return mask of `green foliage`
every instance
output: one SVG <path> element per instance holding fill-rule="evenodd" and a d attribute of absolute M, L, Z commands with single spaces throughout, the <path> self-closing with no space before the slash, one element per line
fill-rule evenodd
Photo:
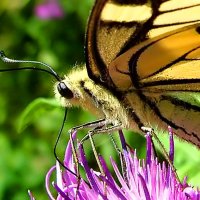
<path fill-rule="evenodd" d="M 200 183 L 199 179 L 200 175 L 199 169 L 200 163 L 200 159 L 199 161 L 200 155 L 200 150 L 195 147 L 185 142 L 183 145 L 183 142 L 177 139 L 176 143 L 176 156 L 177 156 L 175 164 L 176 168 L 182 170 L 178 170 L 180 177 L 188 176 L 188 183 L 189 183 L 194 186 L 199 187 Z"/>
<path fill-rule="evenodd" d="M 37 199 L 48 199 L 45 190 L 45 176 L 49 168 L 55 164 L 55 159 L 53 153 L 53 149 L 58 132 L 63 119 L 63 110 L 57 107 L 54 103 L 41 98 L 54 98 L 53 85 L 54 79 L 44 73 L 29 71 L 19 71 L 21 72 L 0 73 L 1 84 L 0 87 L 0 145 L 1 154 L 0 159 L 0 199 L 28 199 L 27 190 L 30 189 Z M 34 15 L 34 9 L 37 4 L 45 1 L 32 1 L 28 0 L 18 1 L 12 1 L 2 0 L 0 6 L 0 49 L 5 51 L 6 55 L 12 58 L 27 60 L 33 60 L 42 61 L 52 65 L 56 72 L 62 75 L 66 73 L 75 64 L 84 62 L 84 38 L 86 21 L 92 2 L 87 0 L 80 3 L 80 1 L 59 1 L 64 9 L 65 15 L 63 19 L 41 20 Z M 77 109 L 72 109 L 69 113 L 69 117 L 66 126 L 66 130 L 82 122 L 86 122 L 88 115 Z M 64 133 L 58 146 L 58 154 L 62 159 L 68 138 Z M 17 67 L 20 65 L 13 65 L 0 62 L 0 69 Z M 19 135 L 17 130 L 21 130 Z M 74 120 L 74 125 L 71 119 Z M 28 66 L 34 66 L 29 64 Z"/>
<path fill-rule="evenodd" d="M 199 183 L 200 171 L 196 169 L 199 169 L 200 163 L 199 156 L 200 158 L 200 151 L 195 146 L 181 140 L 175 136 L 174 135 L 175 147 L 175 160 L 174 164 L 178 174 L 181 180 L 183 180 L 183 177 L 188 176 L 188 183 L 189 183 L 194 186 L 199 187 Z M 161 140 L 165 147 L 169 148 L 169 139 L 168 134 L 158 134 L 160 140 Z M 155 143 L 156 145 L 156 140 Z"/>
<path fill-rule="evenodd" d="M 48 113 L 48 111 L 54 109 L 51 107 L 58 107 L 60 106 L 58 102 L 54 99 L 40 98 L 36 98 L 38 99 L 33 100 L 26 108 L 22 113 L 19 119 L 18 128 L 18 132 L 22 132 L 24 128 L 25 128 L 30 124 L 36 119 L 40 117 L 40 115 L 44 113 L 44 112 Z"/>

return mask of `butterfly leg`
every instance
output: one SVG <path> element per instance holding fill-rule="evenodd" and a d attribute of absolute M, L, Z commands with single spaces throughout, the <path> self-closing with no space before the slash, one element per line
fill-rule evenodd
<path fill-rule="evenodd" d="M 92 136 L 92 134 L 94 135 L 96 131 L 99 133 L 105 133 L 105 131 L 108 131 L 108 134 L 112 142 L 115 149 L 119 156 L 121 164 L 122 170 L 122 174 L 127 185 L 129 185 L 127 170 L 127 168 L 123 151 L 120 150 L 116 143 L 115 139 L 113 137 L 112 132 L 116 130 L 120 131 L 123 128 L 119 127 L 122 125 L 120 124 L 117 125 L 113 127 L 105 128 L 100 130 L 98 129 L 90 131 L 90 133 L 88 133 L 89 138 L 92 146 L 93 152 L 94 154 L 99 167 L 102 174 L 102 175 L 106 175 L 105 174 L 101 166 L 97 152 L 95 146 Z"/>
<path fill-rule="evenodd" d="M 105 173 L 102 167 L 95 145 L 94 141 L 92 136 L 96 134 L 107 133 L 109 134 L 116 150 L 117 150 L 118 154 L 119 154 L 122 165 L 123 167 L 125 163 L 124 161 L 123 154 L 117 146 L 115 141 L 111 134 L 114 131 L 122 129 L 121 124 L 122 123 L 118 123 L 114 125 L 108 120 L 104 119 L 101 119 L 94 122 L 92 122 L 75 127 L 74 127 L 69 131 L 70 135 L 72 135 L 73 132 L 79 130 L 86 128 L 93 128 L 93 130 L 89 130 L 88 133 L 80 142 L 82 144 L 87 140 L 89 139 L 92 147 L 93 152 L 99 168 L 102 175 L 105 176 Z M 71 137 L 70 142 L 71 140 L 73 150 L 72 150 L 74 158 L 75 158 L 75 163 L 77 171 L 79 174 L 78 157 L 74 143 L 74 142 L 71 136 Z M 126 174 L 125 170 L 122 170 L 124 175 Z M 121 168 L 125 169 L 125 167 L 124 167 Z M 106 194 L 106 189 L 105 192 Z"/>
<path fill-rule="evenodd" d="M 101 119 L 96 121 L 95 121 L 84 124 L 74 127 L 73 128 L 69 130 L 70 139 L 72 147 L 72 151 L 75 161 L 77 172 L 78 170 L 78 158 L 74 142 L 72 136 L 73 132 L 86 128 L 103 127 L 105 125 L 106 121 L 105 119 Z"/>
<path fill-rule="evenodd" d="M 106 120 L 105 119 L 102 119 L 92 122 L 84 124 L 83 124 L 79 126 L 74 127 L 68 131 L 70 136 L 70 140 L 72 148 L 72 152 L 74 159 L 75 165 L 78 181 L 77 188 L 77 192 L 78 192 L 80 184 L 80 180 L 79 167 L 79 162 L 77 153 L 76 148 L 74 142 L 74 140 L 72 136 L 74 132 L 82 129 L 88 128 L 92 128 L 101 127 L 105 126 L 106 122 Z"/>
<path fill-rule="evenodd" d="M 101 119 L 99 120 L 87 123 L 74 127 L 71 129 L 69 131 L 70 134 L 75 131 L 87 128 L 92 128 L 101 127 L 105 125 L 106 123 L 106 119 Z"/>
<path fill-rule="evenodd" d="M 149 132 L 154 139 L 155 139 L 162 151 L 162 154 L 163 152 L 165 158 L 172 169 L 178 181 L 180 182 L 177 172 L 177 171 L 174 165 L 172 160 L 170 158 L 168 154 L 166 149 L 160 140 L 157 135 L 154 131 L 153 128 L 145 127 L 141 127 L 141 130 L 145 132 L 145 133 Z M 155 149 L 154 143 L 152 141 L 154 152 L 156 152 Z"/>
<path fill-rule="evenodd" d="M 80 185 L 79 162 L 77 152 L 75 146 L 74 141 L 72 137 L 72 136 L 75 131 L 83 129 L 88 128 L 100 129 L 105 126 L 109 122 L 105 119 L 101 119 L 96 121 L 84 124 L 79 126 L 73 127 L 73 128 L 69 130 L 70 140 L 72 148 L 72 152 L 74 159 L 77 174 L 78 180 L 77 189 L 77 193 Z M 95 147 L 94 142 L 92 138 L 92 134 L 91 136 L 87 137 L 87 139 L 90 139 L 93 151 L 99 167 L 102 174 L 102 175 L 106 175 L 105 174 L 101 166 L 100 161 L 97 155 L 97 152 Z M 106 189 L 105 192 L 106 194 Z"/>
<path fill-rule="evenodd" d="M 105 122 L 103 126 L 97 126 L 92 130 L 88 131 L 88 134 L 82 138 L 83 139 L 79 142 L 84 143 L 84 141 L 88 140 L 91 134 L 92 137 L 94 135 L 104 133 L 102 134 L 107 133 L 111 133 L 117 130 L 118 130 L 122 129 L 121 124 L 122 123 L 115 124 L 117 125 L 112 125 L 109 121 L 105 120 Z M 111 125 L 110 127 L 106 127 L 109 125 Z"/>
<path fill-rule="evenodd" d="M 100 170 L 103 176 L 105 174 L 101 166 L 100 160 L 99 159 L 98 154 L 96 150 L 95 144 L 93 139 L 92 136 L 96 134 L 107 133 L 108 133 L 114 146 L 114 147 L 118 154 L 120 158 L 122 169 L 123 176 L 127 183 L 128 185 L 128 180 L 127 175 L 124 156 L 122 152 L 117 145 L 112 135 L 112 131 L 113 132 L 117 130 L 118 131 L 122 129 L 121 124 L 122 123 L 115 124 L 117 125 L 113 125 L 109 124 L 109 123 L 106 125 L 111 125 L 110 127 L 97 127 L 94 129 L 89 131 L 88 134 L 79 142 L 83 144 L 85 141 L 89 139 L 91 144 L 94 155 Z"/>
<path fill-rule="evenodd" d="M 153 137 L 159 145 L 164 155 L 168 162 L 168 157 L 167 159 L 168 155 L 166 149 L 158 137 L 156 133 L 155 133 L 153 128 L 149 127 L 147 127 L 143 126 L 142 128 L 141 126 L 141 129 L 145 134 L 150 133 L 151 138 Z M 156 151 L 154 143 L 152 142 L 155 155 L 157 156 L 156 153 Z"/>
<path fill-rule="evenodd" d="M 105 119 L 101 119 L 93 122 L 91 122 L 84 124 L 74 127 L 73 128 L 69 130 L 70 139 L 72 147 L 72 151 L 75 161 L 77 172 L 78 170 L 78 157 L 76 151 L 75 145 L 73 140 L 72 135 L 75 131 L 80 130 L 86 128 L 102 127 L 105 125 L 106 120 Z"/>
<path fill-rule="evenodd" d="M 98 156 L 98 154 L 95 147 L 94 141 L 92 137 L 93 135 L 103 133 L 109 133 L 114 131 L 117 130 L 121 129 L 121 123 L 119 124 L 113 125 L 110 127 L 105 127 L 111 124 L 110 123 L 108 120 L 104 120 L 104 123 L 100 123 L 100 125 L 98 122 L 98 126 L 96 126 L 93 130 L 89 130 L 87 135 L 83 138 L 82 139 L 80 142 L 82 144 L 87 140 L 89 139 L 91 143 L 92 147 L 92 149 L 94 153 L 96 160 L 101 172 L 103 173 L 102 168 L 101 170 L 101 166 Z M 116 144 L 115 145 L 116 147 Z"/>
<path fill-rule="evenodd" d="M 77 185 L 76 196 L 75 194 L 76 198 L 74 199 L 77 199 L 78 192 L 80 185 L 80 178 L 79 167 L 79 163 L 77 151 L 75 145 L 73 137 L 73 133 L 77 131 L 78 130 L 80 130 L 86 128 L 103 127 L 105 125 L 106 121 L 105 119 L 102 119 L 92 122 L 84 124 L 83 124 L 79 126 L 74 127 L 68 131 L 69 133 L 71 145 L 72 151 L 73 156 L 75 165 L 77 181 Z"/>

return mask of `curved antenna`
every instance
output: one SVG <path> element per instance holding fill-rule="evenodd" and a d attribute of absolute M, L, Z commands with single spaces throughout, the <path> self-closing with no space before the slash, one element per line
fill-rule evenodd
<path fill-rule="evenodd" d="M 0 72 L 14 71 L 21 70 L 34 70 L 47 72 L 47 73 L 52 75 L 53 76 L 59 81 L 63 80 L 59 77 L 59 76 L 53 69 L 51 66 L 45 63 L 37 61 L 30 61 L 11 59 L 7 57 L 6 56 L 4 52 L 5 51 L 0 51 L 0 58 L 3 62 L 8 63 L 29 63 L 34 64 L 41 65 L 47 68 L 48 69 L 43 68 L 31 67 L 22 67 L 18 68 L 4 69 L 0 69 Z"/>
<path fill-rule="evenodd" d="M 58 144 L 59 141 L 64 127 L 67 115 L 67 111 L 68 111 L 66 107 L 65 111 L 64 116 L 61 127 L 58 134 L 54 147 L 54 155 L 56 159 L 62 167 L 63 167 L 72 174 L 79 179 L 80 177 L 75 173 L 67 167 L 64 165 L 64 164 L 59 158 L 56 152 Z M 89 183 L 85 180 L 82 178 L 82 179 L 89 187 Z"/>
<path fill-rule="evenodd" d="M 65 111 L 64 116 L 61 127 L 58 134 L 54 147 L 54 155 L 56 159 L 59 163 L 60 165 L 64 167 L 64 168 L 75 176 L 78 177 L 76 173 L 75 173 L 65 166 L 63 162 L 61 161 L 57 155 L 56 151 L 58 144 L 59 141 L 64 127 L 67 115 L 67 111 L 68 111 L 66 107 Z"/>

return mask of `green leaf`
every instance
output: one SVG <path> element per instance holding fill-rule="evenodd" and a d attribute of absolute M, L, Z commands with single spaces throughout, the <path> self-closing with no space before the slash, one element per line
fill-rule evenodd
<path fill-rule="evenodd" d="M 199 165 L 200 167 L 200 162 L 199 157 L 200 159 L 200 152 L 198 148 L 197 150 L 197 147 L 185 141 L 181 140 L 175 135 L 174 136 L 175 151 L 174 160 L 174 165 L 177 170 L 178 175 L 181 180 L 183 180 L 183 177 L 187 176 L 189 178 L 188 179 L 187 183 L 191 184 L 193 186 L 197 186 L 199 187 L 200 174 Z M 163 134 L 162 133 L 157 135 L 162 142 L 165 147 L 169 147 L 169 134 L 165 133 L 166 134 Z M 157 144 L 158 143 L 155 143 L 161 151 L 162 153 L 162 151 Z M 169 151 L 169 148 L 166 149 L 168 149 L 167 152 Z"/>
<path fill-rule="evenodd" d="M 184 141 L 184 142 L 177 138 L 175 141 L 175 166 L 177 169 L 180 176 L 181 177 L 187 176 L 188 178 L 188 183 L 189 183 L 193 186 L 197 186 L 199 187 L 200 174 L 199 165 L 200 167 L 200 162 L 199 157 L 200 159 L 200 152 L 198 148 L 197 150 L 197 147 L 189 143 Z"/>
<path fill-rule="evenodd" d="M 37 98 L 28 105 L 22 113 L 20 117 L 19 118 L 19 122 L 17 126 L 17 128 L 18 132 L 22 132 L 28 125 L 42 114 L 51 110 L 56 107 L 60 107 L 60 105 L 55 99 L 51 98 L 47 99 L 48 98 Z"/>

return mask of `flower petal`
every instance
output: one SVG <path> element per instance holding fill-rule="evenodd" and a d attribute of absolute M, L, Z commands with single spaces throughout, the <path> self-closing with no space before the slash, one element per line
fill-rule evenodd
<path fill-rule="evenodd" d="M 49 185 L 50 181 L 50 178 L 53 171 L 55 171 L 56 167 L 57 166 L 52 166 L 54 167 L 51 167 L 49 171 L 48 171 L 46 175 L 46 179 L 45 181 L 46 187 L 45 185 L 47 193 L 50 199 L 54 200 L 54 198 L 52 194 L 51 193 Z"/>

